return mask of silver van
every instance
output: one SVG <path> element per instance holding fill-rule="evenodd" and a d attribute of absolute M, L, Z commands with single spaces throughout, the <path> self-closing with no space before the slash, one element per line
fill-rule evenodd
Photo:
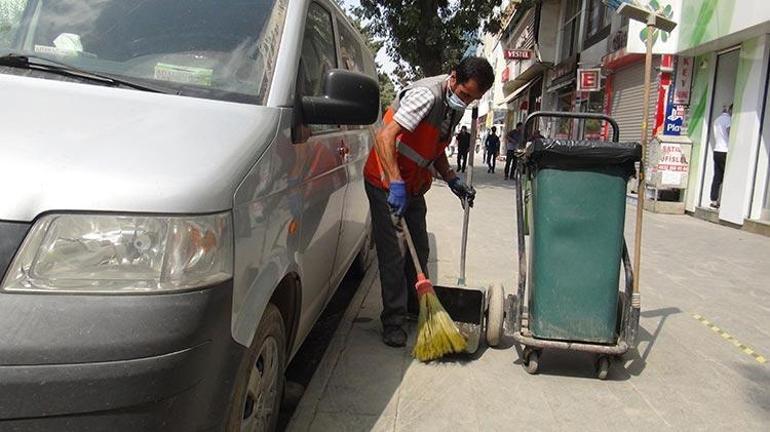
<path fill-rule="evenodd" d="M 369 209 L 363 182 L 363 166 L 373 142 L 380 109 L 375 63 L 362 38 L 331 0 L 0 0 L 0 411 L 0 431 L 270 430 L 275 427 L 286 368 L 344 275 L 354 263 L 365 264 L 369 246 Z"/>

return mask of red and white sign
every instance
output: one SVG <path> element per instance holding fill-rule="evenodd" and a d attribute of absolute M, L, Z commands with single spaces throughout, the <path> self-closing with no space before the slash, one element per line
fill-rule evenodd
<path fill-rule="evenodd" d="M 601 68 L 594 68 L 592 69 L 578 69 L 577 73 L 578 77 L 578 83 L 577 90 L 586 92 L 597 91 L 601 89 Z"/>
<path fill-rule="evenodd" d="M 516 60 L 524 60 L 532 58 L 532 50 L 524 49 L 509 49 L 504 51 L 504 59 L 509 60 L 513 59 Z"/>
<path fill-rule="evenodd" d="M 694 59 L 691 57 L 679 57 L 677 62 L 676 73 L 676 77 L 674 85 L 673 105 L 689 105 L 690 101 L 691 86 L 692 80 Z"/>

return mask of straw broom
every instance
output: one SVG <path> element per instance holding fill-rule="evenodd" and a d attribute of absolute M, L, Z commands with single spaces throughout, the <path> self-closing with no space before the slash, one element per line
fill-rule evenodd
<path fill-rule="evenodd" d="M 415 286 L 417 291 L 419 306 L 418 332 L 416 342 L 412 354 L 417 359 L 424 362 L 440 358 L 447 354 L 463 352 L 466 348 L 466 341 L 453 321 L 441 304 L 437 297 L 430 280 L 426 278 L 421 267 L 408 227 L 405 221 L 401 219 L 400 224 L 417 273 L 417 282 Z"/>

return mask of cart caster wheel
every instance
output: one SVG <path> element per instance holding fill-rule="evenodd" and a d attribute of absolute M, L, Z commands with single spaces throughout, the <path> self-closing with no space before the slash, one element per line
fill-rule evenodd
<path fill-rule="evenodd" d="M 503 325 L 505 314 L 505 300 L 503 290 L 501 286 L 492 285 L 487 292 L 488 302 L 488 306 L 486 324 L 486 340 L 489 347 L 498 347 L 503 334 Z"/>
<path fill-rule="evenodd" d="M 610 364 L 609 357 L 605 356 L 601 356 L 598 360 L 597 365 L 597 376 L 600 380 L 604 380 L 607 378 Z"/>
<path fill-rule="evenodd" d="M 525 351 L 524 356 L 524 362 L 523 364 L 526 372 L 533 375 L 537 373 L 539 364 L 539 352 L 534 350 L 528 351 L 530 352 Z"/>

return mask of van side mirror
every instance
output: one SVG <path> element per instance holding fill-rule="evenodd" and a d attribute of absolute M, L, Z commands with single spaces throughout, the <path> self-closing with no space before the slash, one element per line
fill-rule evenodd
<path fill-rule="evenodd" d="M 305 96 L 301 97 L 302 119 L 305 124 L 368 125 L 374 123 L 379 115 L 380 96 L 378 82 L 366 75 L 341 69 L 332 69 L 327 72 L 324 81 L 324 96 Z"/>

